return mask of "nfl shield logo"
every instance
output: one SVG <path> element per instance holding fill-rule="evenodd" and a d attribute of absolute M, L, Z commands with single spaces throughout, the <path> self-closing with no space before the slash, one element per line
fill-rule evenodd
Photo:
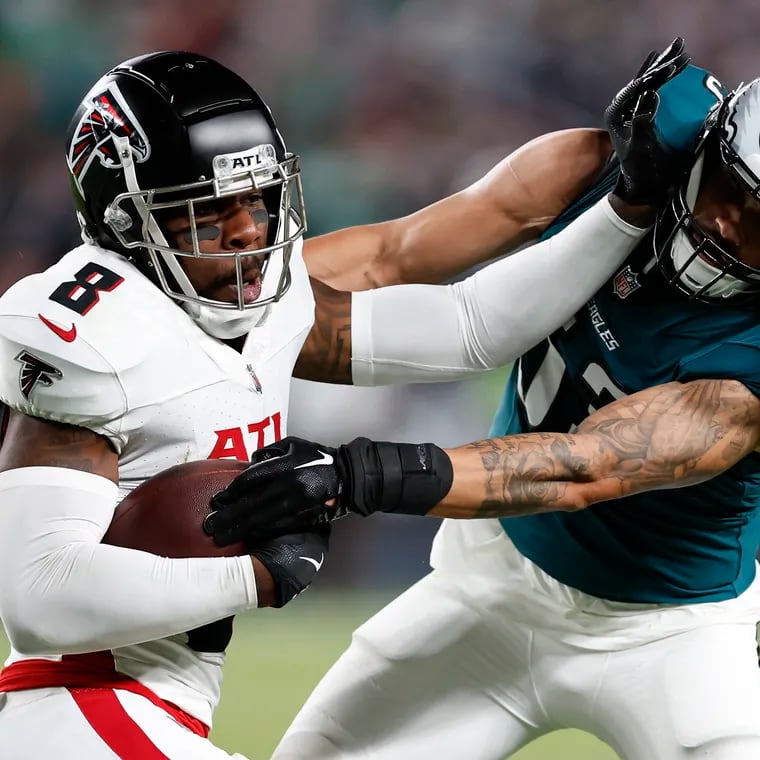
<path fill-rule="evenodd" d="M 619 298 L 624 299 L 634 291 L 640 287 L 637 277 L 637 273 L 633 272 L 630 266 L 627 266 L 617 274 L 613 279 L 614 292 Z"/>

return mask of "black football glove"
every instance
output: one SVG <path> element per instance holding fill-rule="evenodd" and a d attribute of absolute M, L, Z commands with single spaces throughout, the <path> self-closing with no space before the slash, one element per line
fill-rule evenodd
<path fill-rule="evenodd" d="M 682 175 L 686 164 L 687 157 L 663 144 L 658 137 L 655 126 L 655 118 L 659 102 L 658 89 L 684 69 L 691 59 L 685 51 L 683 38 L 676 38 L 659 56 L 650 53 L 635 78 L 618 93 L 605 111 L 604 122 L 620 164 L 620 176 L 613 193 L 630 205 L 660 205 L 668 196 Z"/>
<path fill-rule="evenodd" d="M 324 563 L 328 550 L 330 525 L 323 525 L 308 532 L 280 536 L 250 545 L 250 553 L 261 562 L 272 577 L 275 585 L 277 600 L 275 607 L 282 607 L 309 586 Z"/>
<path fill-rule="evenodd" d="M 204 529 L 221 545 L 263 536 L 307 530 L 352 512 L 366 516 L 377 511 L 422 515 L 426 513 L 448 493 L 453 479 L 452 464 L 444 451 L 433 444 L 395 444 L 359 438 L 336 449 L 294 437 L 289 437 L 253 453 L 251 465 L 211 499 L 212 511 L 206 519 Z"/>
<path fill-rule="evenodd" d="M 211 500 L 211 512 L 204 521 L 204 529 L 220 545 L 289 533 L 304 531 L 325 523 L 346 512 L 324 504 L 338 496 L 342 483 L 336 449 L 293 437 L 289 437 L 254 452 L 251 465 L 239 475 L 223 490 L 214 495 Z"/>

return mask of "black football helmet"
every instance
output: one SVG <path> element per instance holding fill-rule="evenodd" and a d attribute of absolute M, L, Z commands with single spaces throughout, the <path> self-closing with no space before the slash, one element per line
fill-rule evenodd
<path fill-rule="evenodd" d="M 705 161 L 721 161 L 740 188 L 760 200 L 760 79 L 756 79 L 727 95 L 709 114 L 695 148 L 693 162 L 683 181 L 656 221 L 653 238 L 655 253 L 659 265 L 669 282 L 691 298 L 709 302 L 735 302 L 735 298 L 756 299 L 760 294 L 760 270 L 745 264 L 716 239 L 699 227 L 692 214 L 700 187 Z"/>
<path fill-rule="evenodd" d="M 294 244 L 301 240 L 306 227 L 298 156 L 288 152 L 269 109 L 254 89 L 235 73 L 207 57 L 189 52 L 163 51 L 132 58 L 114 67 L 91 88 L 77 109 L 69 127 L 66 146 L 71 188 L 84 238 L 126 256 L 172 298 L 185 303 L 191 314 L 200 309 L 246 310 L 279 300 L 290 285 L 289 261 Z M 201 253 L 195 219 L 196 205 L 256 190 L 261 192 L 269 219 L 267 247 L 253 253 L 262 257 L 262 290 L 256 301 L 243 302 L 242 257 L 251 257 L 252 251 Z M 238 303 L 227 303 L 198 296 L 176 257 L 227 257 L 236 259 Z M 160 221 L 173 213 L 189 218 L 192 252 L 169 246 Z"/>

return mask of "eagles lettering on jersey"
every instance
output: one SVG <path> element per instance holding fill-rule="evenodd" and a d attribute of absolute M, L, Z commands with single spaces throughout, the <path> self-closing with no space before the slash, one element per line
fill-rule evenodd
<path fill-rule="evenodd" d="M 516 362 L 490 434 L 495 435 L 535 431 L 570 431 L 593 411 L 626 394 L 671 381 L 687 381 L 700 378 L 735 378 L 760 397 L 760 314 L 750 307 L 719 307 L 689 300 L 664 282 L 657 268 L 643 273 L 652 255 L 651 240 L 647 237 L 620 270 L 571 321 Z M 502 525 L 517 549 L 548 573 L 568 585 L 602 598 L 624 602 L 671 603 L 715 601 L 735 597 L 749 585 L 755 574 L 755 548 L 760 538 L 760 455 L 753 453 L 724 473 L 704 483 L 685 488 L 652 492 L 601 503 L 576 513 L 555 512 L 502 520 Z M 690 144 L 716 97 L 716 81 L 706 72 L 691 66 L 662 89 L 659 128 L 664 138 L 681 147 Z M 594 188 L 566 211 L 546 234 L 553 234 L 612 188 L 616 176 L 613 166 Z"/>

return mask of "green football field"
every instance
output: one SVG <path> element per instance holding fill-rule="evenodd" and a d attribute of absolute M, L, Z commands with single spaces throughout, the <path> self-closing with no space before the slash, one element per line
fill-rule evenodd
<path fill-rule="evenodd" d="M 343 594 L 320 594 L 314 589 L 283 610 L 264 610 L 238 618 L 226 668 L 222 699 L 212 736 L 217 743 L 229 751 L 243 752 L 253 760 L 267 759 L 298 708 L 321 676 L 347 645 L 353 628 L 391 597 L 386 594 L 369 596 L 354 591 Z M 560 731 L 542 738 L 512 757 L 521 760 L 614 760 L 618 756 L 594 737 L 577 731 Z M 468 760 L 457 755 L 450 760 Z"/>
<path fill-rule="evenodd" d="M 319 593 L 315 588 L 283 610 L 261 610 L 238 618 L 226 668 L 221 706 L 218 711 L 212 737 L 218 745 L 231 752 L 242 752 L 252 760 L 266 760 L 291 719 L 313 686 L 348 643 L 352 629 L 388 599 L 390 595 Z M 589 735 L 572 731 L 561 731 L 542 738 L 514 756 L 520 760 L 614 760 L 617 756 L 607 747 Z M 0 644 L 5 652 L 6 643 L 0 628 Z M 458 754 L 450 760 L 468 760 Z"/>

